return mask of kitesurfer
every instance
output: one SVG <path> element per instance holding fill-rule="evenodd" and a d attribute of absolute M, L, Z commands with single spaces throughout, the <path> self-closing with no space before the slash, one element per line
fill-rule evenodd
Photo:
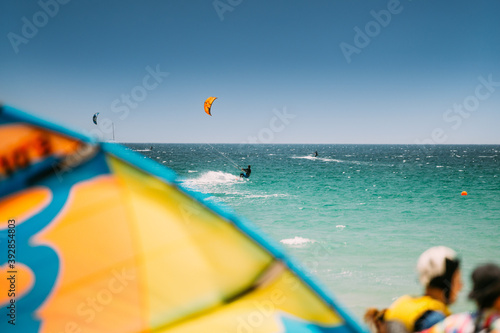
<path fill-rule="evenodd" d="M 428 330 L 424 331 L 426 333 L 450 333 L 459 332 L 464 333 L 485 332 L 500 333 L 500 267 L 495 264 L 486 264 L 478 267 L 473 271 L 472 276 L 473 288 L 469 295 L 469 299 L 474 300 L 477 306 L 477 310 L 471 313 L 467 312 L 449 316 L 443 321 L 435 325 Z"/>
<path fill-rule="evenodd" d="M 425 289 L 423 296 L 417 297 L 405 295 L 396 300 L 387 310 L 384 315 L 385 327 L 388 333 L 395 332 L 419 332 L 429 328 L 441 321 L 451 314 L 448 306 L 456 301 L 457 296 L 462 287 L 460 268 L 460 262 L 456 254 L 452 249 L 442 246 L 437 246 L 427 250 L 418 258 L 417 268 L 420 282 Z"/>
<path fill-rule="evenodd" d="M 244 172 L 240 174 L 240 178 L 249 178 L 251 173 L 251 167 L 249 164 L 247 169 L 240 169 Z"/>
<path fill-rule="evenodd" d="M 317 157 L 318 156 L 318 152 L 316 151 L 315 150 L 314 157 Z"/>

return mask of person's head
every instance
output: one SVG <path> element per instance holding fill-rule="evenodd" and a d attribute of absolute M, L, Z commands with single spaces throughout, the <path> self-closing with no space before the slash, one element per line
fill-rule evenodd
<path fill-rule="evenodd" d="M 248 169 L 252 168 L 250 167 L 252 166 L 248 165 Z"/>
<path fill-rule="evenodd" d="M 380 333 L 386 333 L 387 329 L 385 324 L 384 315 L 387 309 L 379 310 L 375 308 L 369 308 L 365 313 L 364 317 L 364 321 L 371 327 L 371 331 L 373 332 Z"/>
<path fill-rule="evenodd" d="M 447 304 L 451 304 L 455 302 L 459 292 L 462 288 L 462 283 L 460 269 L 460 263 L 455 251 L 447 247 L 441 246 L 437 246 L 429 249 L 422 253 L 417 262 L 417 269 L 419 276 L 420 283 L 426 288 L 426 293 L 431 294 L 439 298 Z"/>
<path fill-rule="evenodd" d="M 469 298 L 475 301 L 480 310 L 494 308 L 500 312 L 500 267 L 494 264 L 486 264 L 476 268 L 473 272 L 472 275 L 473 288 L 469 295 Z"/>

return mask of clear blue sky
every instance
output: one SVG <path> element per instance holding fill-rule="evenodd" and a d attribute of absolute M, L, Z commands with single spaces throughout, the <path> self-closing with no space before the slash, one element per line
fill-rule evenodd
<path fill-rule="evenodd" d="M 500 1 L 426 1 L 422 0 L 358 1 L 237 0 L 149 1 L 46 0 L 34 1 L 19 0 L 3 3 L 0 11 L 1 31 L 0 54 L 0 98 L 2 102 L 59 122 L 81 131 L 99 130 L 90 120 L 95 112 L 114 123 L 117 141 L 126 142 L 185 142 L 238 143 L 252 141 L 267 143 L 393 143 L 410 144 L 424 141 L 451 144 L 500 144 Z M 203 112 L 203 101 L 210 96 L 216 96 L 211 118 Z M 290 115 L 280 119 L 276 114 L 285 112 Z M 154 77 L 148 72 L 160 71 Z"/>

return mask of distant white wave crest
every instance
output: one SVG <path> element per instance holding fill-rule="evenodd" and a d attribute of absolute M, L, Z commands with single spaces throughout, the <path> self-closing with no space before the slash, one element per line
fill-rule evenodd
<path fill-rule="evenodd" d="M 336 159 L 319 157 L 309 156 L 293 156 L 292 158 L 296 159 L 300 159 L 315 160 L 327 162 L 336 162 L 341 163 L 346 162 L 341 160 Z"/>
<path fill-rule="evenodd" d="M 281 194 L 275 193 L 277 194 L 255 194 L 245 195 L 246 198 L 263 198 L 280 197 L 285 197 L 289 195 L 287 194 Z"/>
<path fill-rule="evenodd" d="M 303 246 L 309 243 L 314 243 L 317 241 L 315 240 L 309 239 L 297 236 L 293 238 L 280 240 L 281 243 L 292 246 Z"/>

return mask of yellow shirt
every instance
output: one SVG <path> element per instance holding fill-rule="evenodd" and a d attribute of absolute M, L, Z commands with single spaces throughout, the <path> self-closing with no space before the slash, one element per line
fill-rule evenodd
<path fill-rule="evenodd" d="M 406 295 L 396 300 L 389 308 L 384 315 L 384 319 L 386 322 L 391 321 L 399 321 L 404 325 L 409 332 L 413 332 L 416 321 L 427 311 L 437 311 L 441 312 L 446 316 L 450 315 L 451 313 L 447 307 L 443 302 L 434 299 L 429 296 L 414 297 Z"/>

